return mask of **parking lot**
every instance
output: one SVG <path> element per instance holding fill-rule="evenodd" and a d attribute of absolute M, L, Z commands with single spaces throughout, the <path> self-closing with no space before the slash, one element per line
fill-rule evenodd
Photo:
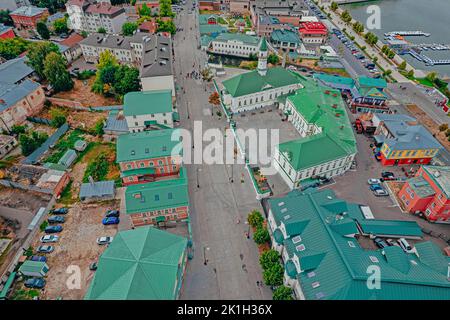
<path fill-rule="evenodd" d="M 62 225 L 64 230 L 57 234 L 59 237 L 59 241 L 55 243 L 47 243 L 55 247 L 54 251 L 46 255 L 48 259 L 47 263 L 50 269 L 46 278 L 47 283 L 45 287 L 41 292 L 40 299 L 52 299 L 61 298 L 65 300 L 72 299 L 83 299 L 91 279 L 94 275 L 94 271 L 89 270 L 89 266 L 92 262 L 96 262 L 102 252 L 105 250 L 106 246 L 101 246 L 96 243 L 96 239 L 101 236 L 114 236 L 117 232 L 117 225 L 112 225 L 106 226 L 102 225 L 102 220 L 105 212 L 109 209 L 118 208 L 118 203 L 114 201 L 102 203 L 84 204 L 78 203 L 69 209 L 69 213 L 63 216 L 67 219 Z M 75 289 L 68 286 L 68 280 L 74 273 L 78 267 L 81 274 L 80 287 Z M 45 232 L 39 232 L 34 240 L 33 245 L 34 250 L 41 245 L 40 238 Z M 76 282 L 69 282 L 76 285 Z"/>

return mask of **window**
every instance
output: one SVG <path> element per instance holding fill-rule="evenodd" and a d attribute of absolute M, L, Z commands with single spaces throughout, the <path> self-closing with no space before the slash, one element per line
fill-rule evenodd
<path fill-rule="evenodd" d="M 155 195 L 155 201 L 159 201 L 159 195 Z"/>
<path fill-rule="evenodd" d="M 314 288 L 314 289 L 319 287 L 320 286 L 320 282 L 317 281 L 312 283 L 312 288 Z"/>
<path fill-rule="evenodd" d="M 297 235 L 299 236 L 296 236 L 292 238 L 292 242 L 295 244 L 301 241 L 302 240 L 301 236 Z"/>
<path fill-rule="evenodd" d="M 169 192 L 168 195 L 168 199 L 173 199 L 173 196 L 172 192 Z"/>
<path fill-rule="evenodd" d="M 378 263 L 379 261 L 377 257 L 373 256 L 369 256 L 370 260 L 374 263 Z"/>
<path fill-rule="evenodd" d="M 145 165 L 142 161 L 140 164 L 141 169 L 142 168 L 146 166 Z"/>
<path fill-rule="evenodd" d="M 301 245 L 296 246 L 296 250 L 300 252 L 305 250 L 306 248 L 304 244 L 299 244 Z"/>

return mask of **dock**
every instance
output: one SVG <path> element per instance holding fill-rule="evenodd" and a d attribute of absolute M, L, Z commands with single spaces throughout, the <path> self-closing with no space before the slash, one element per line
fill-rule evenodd
<path fill-rule="evenodd" d="M 428 37 L 432 34 L 421 31 L 417 30 L 418 31 L 395 31 L 384 33 L 385 37 L 402 36 L 423 36 Z"/>

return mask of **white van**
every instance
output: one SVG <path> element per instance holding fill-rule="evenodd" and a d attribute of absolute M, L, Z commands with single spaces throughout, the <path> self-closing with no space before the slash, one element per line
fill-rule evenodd
<path fill-rule="evenodd" d="M 413 247 L 403 238 L 401 238 L 397 240 L 397 241 L 401 248 L 407 253 L 413 253 Z"/>

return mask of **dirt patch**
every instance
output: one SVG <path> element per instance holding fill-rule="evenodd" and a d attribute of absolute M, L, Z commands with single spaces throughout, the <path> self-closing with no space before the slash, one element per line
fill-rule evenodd
<path fill-rule="evenodd" d="M 421 109 L 416 105 L 408 104 L 410 105 L 406 105 L 406 107 L 411 114 L 417 119 L 420 119 L 420 123 L 424 125 L 435 137 L 449 152 L 450 150 L 450 142 L 446 136 L 445 131 L 440 133 L 438 124 L 433 120 Z"/>
<path fill-rule="evenodd" d="M 92 84 L 95 80 L 95 76 L 87 80 L 74 80 L 74 87 L 71 91 L 57 93 L 52 97 L 71 100 L 80 102 L 82 105 L 87 107 L 92 106 L 100 106 L 115 105 L 120 104 L 113 98 L 105 97 L 99 94 L 97 94 L 91 91 Z"/>
<path fill-rule="evenodd" d="M 398 197 L 398 194 L 405 182 L 393 181 L 386 181 L 385 184 L 388 185 L 393 195 L 396 199 L 402 211 L 406 211 L 406 209 L 404 205 L 402 200 Z"/>
<path fill-rule="evenodd" d="M 84 204 L 78 203 L 72 207 L 66 217 L 66 221 L 63 225 L 64 229 L 59 235 L 60 237 L 59 242 L 52 244 L 55 248 L 54 252 L 48 255 L 48 263 L 50 270 L 46 278 L 47 282 L 45 289 L 41 293 L 40 299 L 55 299 L 59 297 L 65 300 L 82 299 L 86 293 L 91 280 L 94 275 L 94 271 L 89 271 L 89 266 L 92 262 L 96 262 L 101 254 L 107 247 L 96 244 L 96 239 L 101 236 L 114 236 L 117 232 L 117 226 L 103 226 L 101 222 L 105 211 L 119 206 L 118 202 L 113 201 L 105 203 Z M 72 273 L 67 271 L 69 266 L 79 267 L 81 274 L 81 287 L 78 289 L 69 289 L 66 283 Z M 36 237 L 33 243 L 35 248 L 41 244 L 39 239 L 43 234 L 41 231 Z"/>
<path fill-rule="evenodd" d="M 6 207 L 28 211 L 34 213 L 41 207 L 45 207 L 50 199 L 50 196 L 28 191 L 24 191 L 19 189 L 13 189 L 4 187 L 0 187 L 0 205 Z"/>
<path fill-rule="evenodd" d="M 104 120 L 107 116 L 107 111 L 98 112 L 100 111 L 78 110 L 57 106 L 53 106 L 48 108 L 44 108 L 38 116 L 39 117 L 51 120 L 52 119 L 51 112 L 52 109 L 56 109 L 62 112 L 66 117 L 68 123 L 71 127 L 75 128 L 79 128 L 86 129 L 93 128 L 97 122 Z M 42 127 L 48 127 L 47 125 Z"/>

